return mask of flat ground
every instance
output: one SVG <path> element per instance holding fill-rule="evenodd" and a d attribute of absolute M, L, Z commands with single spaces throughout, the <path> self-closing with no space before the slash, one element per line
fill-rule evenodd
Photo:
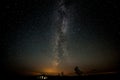
<path fill-rule="evenodd" d="M 48 78 L 46 80 L 120 80 L 120 74 L 116 73 L 118 74 L 103 74 L 95 75 L 81 76 L 45 76 Z M 11 75 L 2 77 L 2 79 L 0 79 L 1 80 L 8 80 L 6 79 L 13 80 L 45 80 L 43 78 L 40 79 L 40 76 L 28 76 L 14 75 L 9 76 Z"/>

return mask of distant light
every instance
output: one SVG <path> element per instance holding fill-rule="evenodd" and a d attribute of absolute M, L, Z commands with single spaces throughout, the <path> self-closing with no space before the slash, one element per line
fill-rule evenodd
<path fill-rule="evenodd" d="M 48 78 L 49 77 L 45 76 L 42 75 L 38 78 L 43 80 L 48 79 Z"/>
<path fill-rule="evenodd" d="M 44 78 L 45 79 L 47 79 L 46 75 Z"/>

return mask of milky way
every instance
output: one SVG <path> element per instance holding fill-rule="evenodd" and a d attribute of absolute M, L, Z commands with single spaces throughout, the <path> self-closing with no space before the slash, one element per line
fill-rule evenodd
<path fill-rule="evenodd" d="M 63 0 L 60 0 L 58 3 L 56 11 L 56 15 L 57 15 L 55 22 L 56 20 L 55 27 L 56 27 L 55 31 L 56 29 L 55 34 L 55 41 L 54 54 L 53 52 L 54 56 L 53 65 L 57 67 L 58 66 L 62 65 L 65 61 L 67 59 L 68 55 L 66 48 L 66 40 L 67 42 L 66 37 L 67 35 L 66 34 L 68 25 L 66 24 L 68 24 L 67 15 L 68 14 L 66 10 L 65 4 L 64 4 Z"/>
<path fill-rule="evenodd" d="M 1 74 L 6 73 L 13 75 L 12 73 L 20 72 L 24 73 L 25 72 L 38 72 L 38 73 L 42 72 L 46 72 L 51 74 L 60 72 L 64 72 L 64 74 L 70 73 L 74 73 L 75 66 L 79 66 L 80 70 L 86 73 L 88 72 L 93 73 L 92 72 L 110 71 L 114 71 L 118 72 L 120 67 L 120 63 L 119 59 L 120 53 L 120 27 L 119 19 L 120 21 L 119 8 L 120 10 L 119 2 L 116 0 L 60 0 L 1 0 L 1 13 L 0 17 L 1 21 L 0 32 L 0 46 L 1 50 L 0 54 L 1 68 Z"/>

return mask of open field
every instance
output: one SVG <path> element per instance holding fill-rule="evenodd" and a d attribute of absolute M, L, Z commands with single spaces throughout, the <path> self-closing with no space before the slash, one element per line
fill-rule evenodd
<path fill-rule="evenodd" d="M 116 73 L 117 74 L 99 74 L 95 75 L 81 76 L 47 76 L 41 77 L 43 76 L 39 77 L 41 76 L 25 76 L 17 75 L 15 76 L 16 75 L 11 75 L 10 77 L 10 75 L 5 77 L 5 76 L 1 79 L 0 80 L 8 80 L 6 79 L 13 80 L 120 80 L 120 74 Z"/>

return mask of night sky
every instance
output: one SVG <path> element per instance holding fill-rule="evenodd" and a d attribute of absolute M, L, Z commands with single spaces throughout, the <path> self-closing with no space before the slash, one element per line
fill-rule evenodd
<path fill-rule="evenodd" d="M 107 72 L 105 71 L 115 72 L 119 71 L 119 67 L 120 65 L 119 61 L 120 51 L 120 15 L 119 10 L 120 12 L 120 3 L 116 0 L 62 0 L 48 0 L 1 0 L 0 3 L 0 44 L 1 52 L 0 50 L 1 71 L 6 72 L 19 72 L 23 73 L 38 72 L 38 73 L 42 72 L 46 72 L 51 74 L 54 73 L 58 73 L 63 71 L 65 73 L 74 73 L 74 67 L 79 65 L 80 70 L 86 73 L 88 72 L 92 73 L 92 71 L 100 72 L 102 71 Z"/>

